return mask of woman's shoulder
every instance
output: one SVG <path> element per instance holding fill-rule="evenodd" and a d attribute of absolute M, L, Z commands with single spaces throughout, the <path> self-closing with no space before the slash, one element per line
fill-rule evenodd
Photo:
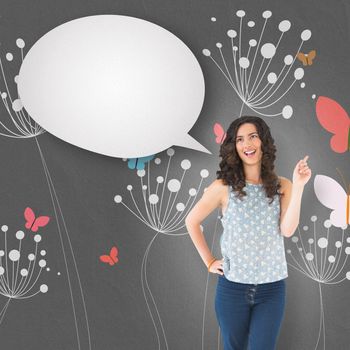
<path fill-rule="evenodd" d="M 223 201 L 227 195 L 229 187 L 229 186 L 224 183 L 223 179 L 215 179 L 205 190 L 205 191 L 209 191 L 213 194 L 220 197 Z"/>
<path fill-rule="evenodd" d="M 219 192 L 223 192 L 228 190 L 229 185 L 228 185 L 224 183 L 223 179 L 216 179 L 209 185 L 208 189 L 210 189 Z"/>

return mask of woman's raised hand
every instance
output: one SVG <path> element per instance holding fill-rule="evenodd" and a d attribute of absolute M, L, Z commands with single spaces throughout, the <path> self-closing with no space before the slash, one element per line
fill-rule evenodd
<path fill-rule="evenodd" d="M 298 162 L 295 167 L 293 173 L 293 184 L 303 186 L 308 182 L 311 177 L 311 170 L 308 166 L 307 161 L 309 157 L 307 154 L 303 159 Z"/>

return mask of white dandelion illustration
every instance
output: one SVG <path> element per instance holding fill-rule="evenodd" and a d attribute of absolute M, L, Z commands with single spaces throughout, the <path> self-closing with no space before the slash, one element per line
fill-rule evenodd
<path fill-rule="evenodd" d="M 34 139 L 40 156 L 54 211 L 62 252 L 62 256 L 64 260 L 66 269 L 66 274 L 68 281 L 68 285 L 71 302 L 76 334 L 77 346 L 79 350 L 83 348 L 91 350 L 91 342 L 88 318 L 83 291 L 74 252 L 71 243 L 68 230 L 50 173 L 37 137 L 46 131 L 34 121 L 28 114 L 23 107 L 20 98 L 13 98 L 10 89 L 10 82 L 5 73 L 5 65 L 0 56 L 1 82 L 0 93 L 4 106 L 7 112 L 7 118 L 0 117 L 0 135 L 11 138 L 24 139 Z M 19 65 L 23 62 L 25 42 L 19 37 L 16 41 L 16 45 L 20 50 L 20 60 Z M 14 56 L 10 51 L 5 56 L 8 64 L 13 64 Z M 17 74 L 11 83 L 17 84 L 18 78 Z"/>
<path fill-rule="evenodd" d="M 323 349 L 326 350 L 325 327 L 325 317 L 322 292 L 322 285 L 332 285 L 339 284 L 350 279 L 350 271 L 346 271 L 348 257 L 350 253 L 350 237 L 345 237 L 346 227 L 340 228 L 334 227 L 329 219 L 325 220 L 323 225 L 327 233 L 320 234 L 316 227 L 317 216 L 313 215 L 311 219 L 313 227 L 311 231 L 307 225 L 303 226 L 303 234 L 300 233 L 300 229 L 298 227 L 298 234 L 294 235 L 291 239 L 295 246 L 293 249 L 287 249 L 287 253 L 290 257 L 291 262 L 287 264 L 305 276 L 313 280 L 318 283 L 320 299 L 320 319 L 318 336 L 316 344 L 314 349 L 316 350 L 320 345 L 321 335 L 323 340 Z"/>
<path fill-rule="evenodd" d="M 301 41 L 295 51 L 284 54 L 278 52 L 283 50 L 281 43 L 284 36 L 291 29 L 291 22 L 288 20 L 284 20 L 279 23 L 278 28 L 280 34 L 277 42 L 273 43 L 264 38 L 264 34 L 268 25 L 268 21 L 272 15 L 272 11 L 264 11 L 262 14 L 264 21 L 261 27 L 260 33 L 254 33 L 255 22 L 250 20 L 246 22 L 248 27 L 247 33 L 244 30 L 246 12 L 242 10 L 238 10 L 235 15 L 239 18 L 239 28 L 227 30 L 229 50 L 226 51 L 227 56 L 226 58 L 223 50 L 224 44 L 220 42 L 215 44 L 219 52 L 219 59 L 214 57 L 209 49 L 204 49 L 203 54 L 211 59 L 228 82 L 231 87 L 242 101 L 240 115 L 241 117 L 244 105 L 260 115 L 270 117 L 274 117 L 282 115 L 285 119 L 289 119 L 293 113 L 293 109 L 291 105 L 285 105 L 281 111 L 272 114 L 267 112 L 269 108 L 284 98 L 291 90 L 294 85 L 304 77 L 304 69 L 300 67 L 295 68 L 295 62 L 303 44 L 311 38 L 311 31 L 308 29 L 303 30 L 300 36 Z M 300 87 L 305 88 L 305 82 L 300 82 Z M 248 38 L 247 44 L 243 43 L 243 38 Z"/>
<path fill-rule="evenodd" d="M 0 240 L 2 248 L 0 251 L 0 294 L 8 299 L 0 312 L 0 324 L 2 323 L 11 300 L 28 299 L 34 297 L 40 293 L 46 293 L 48 290 L 48 285 L 39 283 L 42 275 L 42 272 L 46 265 L 46 261 L 43 257 L 47 254 L 45 250 L 39 250 L 39 246 L 42 239 L 40 234 L 32 235 L 31 240 L 29 237 L 25 238 L 26 234 L 20 230 L 16 232 L 15 236 L 19 245 L 12 249 L 8 245 L 8 236 L 7 238 L 8 229 L 8 225 L 2 225 L 1 229 L 3 236 Z M 34 242 L 33 251 L 28 254 L 23 254 L 23 244 L 24 240 Z"/>
<path fill-rule="evenodd" d="M 118 194 L 114 198 L 115 203 L 122 205 L 144 224 L 156 233 L 151 240 L 146 249 L 143 259 L 141 269 L 141 281 L 144 298 L 156 333 L 158 344 L 158 349 L 164 348 L 169 349 L 168 344 L 162 320 L 156 303 L 147 279 L 147 264 L 149 252 L 153 243 L 159 234 L 178 236 L 188 235 L 187 231 L 183 233 L 180 232 L 185 226 L 184 220 L 195 202 L 198 194 L 202 185 L 203 180 L 209 176 L 209 171 L 203 168 L 200 172 L 200 182 L 196 188 L 193 187 L 185 190 L 183 182 L 188 171 L 191 167 L 191 162 L 187 159 L 182 160 L 180 164 L 182 171 L 181 179 L 170 178 L 169 171 L 171 167 L 172 158 L 176 152 L 170 147 L 166 152 L 169 158 L 166 167 L 165 175 L 155 177 L 155 183 L 152 185 L 151 168 L 153 161 L 147 162 L 147 170 L 138 170 L 137 175 L 140 181 L 140 186 L 136 189 L 141 191 L 141 199 L 136 199 L 133 193 L 134 188 L 131 184 L 127 186 L 130 196 L 133 208 L 124 201 L 122 196 Z M 154 164 L 158 167 L 161 163 L 161 158 L 154 158 Z"/>
<path fill-rule="evenodd" d="M 0 120 L 0 135 L 13 138 L 29 138 L 38 136 L 46 131 L 34 121 L 28 114 L 23 107 L 21 100 L 17 97 L 13 98 L 9 87 L 9 83 L 5 73 L 5 67 L 0 56 L 0 67 L 3 86 L 0 93 L 3 103 L 9 118 L 6 120 Z M 19 37 L 16 41 L 16 46 L 20 49 L 21 63 L 23 62 L 24 55 L 23 50 L 25 46 L 25 41 Z M 13 61 L 14 56 L 9 51 L 5 56 L 7 61 L 9 62 Z M 17 84 L 18 76 L 17 74 L 13 80 L 15 84 Z"/>

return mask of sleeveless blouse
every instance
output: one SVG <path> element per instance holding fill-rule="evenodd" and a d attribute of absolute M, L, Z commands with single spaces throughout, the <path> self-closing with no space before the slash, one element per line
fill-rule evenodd
<path fill-rule="evenodd" d="M 280 231 L 280 202 L 279 195 L 275 194 L 273 202 L 269 204 L 270 199 L 266 195 L 262 184 L 254 184 L 246 183 L 244 190 L 248 194 L 241 199 L 239 199 L 230 187 L 228 204 L 224 214 L 222 215 L 221 220 L 223 228 L 223 232 L 220 238 L 220 246 L 222 255 L 224 260 L 223 267 L 223 271 L 226 278 L 235 282 L 251 284 L 259 284 L 277 281 L 288 277 L 287 264 L 285 256 L 284 239 Z"/>

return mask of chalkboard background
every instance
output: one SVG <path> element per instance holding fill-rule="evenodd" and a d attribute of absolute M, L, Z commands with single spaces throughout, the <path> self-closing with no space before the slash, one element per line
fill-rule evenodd
<path fill-rule="evenodd" d="M 0 245 L 5 255 L 1 260 L 4 267 L 6 254 L 18 247 L 17 231 L 22 229 L 26 236 L 21 240 L 21 268 L 29 262 L 27 255 L 35 250 L 34 232 L 25 228 L 24 209 L 31 207 L 36 216 L 47 215 L 52 219 L 36 233 L 41 236 L 35 260 L 46 260 L 37 281 L 35 272 L 26 288 L 34 287 L 25 295 L 33 297 L 17 299 L 11 284 L 6 287 L 6 272 L 1 276 L 0 303 L 0 349 L 85 349 L 223 349 L 213 306 L 217 276 L 208 274 L 184 227 L 170 234 L 158 232 L 139 220 L 125 205 L 136 211 L 126 186 L 132 185 L 134 197 L 140 208 L 144 208 L 140 178 L 135 169 L 129 169 L 126 161 L 96 154 L 71 145 L 46 132 L 36 138 L 18 138 L 0 137 L 0 192 L 1 224 L 3 230 Z M 194 53 L 202 68 L 206 84 L 206 95 L 202 111 L 190 134 L 211 151 L 212 155 L 174 146 L 167 178 L 180 180 L 183 173 L 181 161 L 187 159 L 192 162 L 183 179 L 177 201 L 185 203 L 190 188 L 198 189 L 196 202 L 205 188 L 214 180 L 219 161 L 213 126 L 217 121 L 225 128 L 239 115 L 242 103 L 211 59 L 202 54 L 202 49 L 209 49 L 213 57 L 220 58 L 216 42 L 227 42 L 227 29 L 239 29 L 238 10 L 245 10 L 247 20 L 255 20 L 255 27 L 251 29 L 257 36 L 263 23 L 262 13 L 266 10 L 273 12 L 263 37 L 276 43 L 278 23 L 288 19 L 293 25 L 278 50 L 280 55 L 295 54 L 303 30 L 310 29 L 313 35 L 303 46 L 302 52 L 317 51 L 313 64 L 304 67 L 300 61 L 295 62 L 296 67 L 304 68 L 305 74 L 280 101 L 264 110 L 268 114 L 280 113 L 285 104 L 293 107 L 293 115 L 289 120 L 280 116 L 264 118 L 270 127 L 278 149 L 276 168 L 278 174 L 291 179 L 295 164 L 308 153 L 313 176 L 304 190 L 300 223 L 294 239 L 285 239 L 289 269 L 286 312 L 277 347 L 284 350 L 335 349 L 349 349 L 350 305 L 349 281 L 345 276 L 350 269 L 346 249 L 349 232 L 333 226 L 329 228 L 328 255 L 335 255 L 334 284 L 329 284 L 315 272 L 313 278 L 307 271 L 305 253 L 314 248 L 319 238 L 327 237 L 327 228 L 323 225 L 332 211 L 319 202 L 314 190 L 314 177 L 319 174 L 331 177 L 345 188 L 336 168 L 347 178 L 350 170 L 348 152 L 338 153 L 332 150 L 329 143 L 331 135 L 317 120 L 315 106 L 320 95 L 331 98 L 348 110 L 349 48 L 349 23 L 350 5 L 345 1 L 248 1 L 204 0 L 52 1 L 17 1 L 1 0 L 0 25 L 1 55 L 10 90 L 16 96 L 16 86 L 13 80 L 20 67 L 18 55 L 9 63 L 5 53 L 16 51 L 16 38 L 25 39 L 25 53 L 42 36 L 54 27 L 73 19 L 89 15 L 114 14 L 133 16 L 158 24 L 179 37 Z M 215 255 L 219 255 L 218 242 L 222 228 L 215 212 L 203 224 L 204 233 Z M 166 150 L 154 156 L 162 161 L 157 165 L 154 159 L 145 168 L 147 174 L 150 168 L 152 187 L 156 184 L 156 176 L 166 176 L 169 156 Z M 112 266 L 100 261 L 100 255 L 108 255 L 113 246 L 117 247 L 119 261 Z M 11 123 L 6 107 L 2 106 L 0 116 L 3 123 Z M 242 114 L 257 114 L 244 105 Z M 327 253 L 318 246 L 318 261 Z M 116 195 L 122 196 L 124 205 L 114 201 Z M 305 250 L 299 253 L 302 237 Z M 337 240 L 341 242 L 341 248 L 335 246 Z"/>

